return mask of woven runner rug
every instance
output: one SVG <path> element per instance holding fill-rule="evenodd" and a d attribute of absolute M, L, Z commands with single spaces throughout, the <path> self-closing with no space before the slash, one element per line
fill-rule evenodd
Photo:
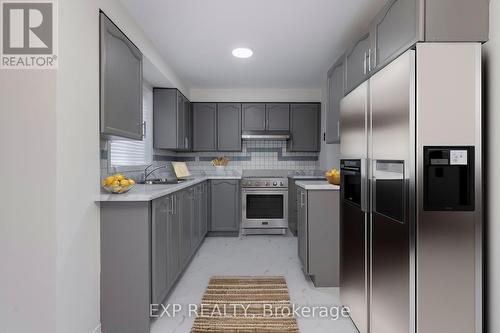
<path fill-rule="evenodd" d="M 298 333 L 299 331 L 296 320 L 294 317 L 285 277 L 212 277 L 202 299 L 191 333 L 282 333 Z"/>

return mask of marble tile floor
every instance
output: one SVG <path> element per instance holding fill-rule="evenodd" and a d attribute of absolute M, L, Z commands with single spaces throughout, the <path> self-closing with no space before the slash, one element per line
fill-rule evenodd
<path fill-rule="evenodd" d="M 188 304 L 199 304 L 210 277 L 216 275 L 245 275 L 253 276 L 282 275 L 286 277 L 292 303 L 303 306 L 339 306 L 339 288 L 314 288 L 312 282 L 305 278 L 301 270 L 297 252 L 297 238 L 289 236 L 243 236 L 236 238 L 224 238 L 216 237 L 206 238 L 202 245 L 184 274 L 167 300 L 166 304 L 181 304 L 183 309 L 174 317 L 165 316 L 154 321 L 151 328 L 151 333 L 189 333 L 195 317 L 189 316 Z M 334 320 L 317 316 L 313 318 L 298 318 L 298 322 L 301 333 L 356 333 L 357 331 L 349 319 L 341 318 Z"/>

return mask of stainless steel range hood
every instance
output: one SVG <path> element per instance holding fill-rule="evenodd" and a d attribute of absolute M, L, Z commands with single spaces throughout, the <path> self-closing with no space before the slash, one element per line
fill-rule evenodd
<path fill-rule="evenodd" d="M 265 140 L 284 141 L 289 140 L 291 136 L 289 131 L 243 131 L 242 134 L 242 139 L 245 140 L 250 141 L 255 140 Z"/>

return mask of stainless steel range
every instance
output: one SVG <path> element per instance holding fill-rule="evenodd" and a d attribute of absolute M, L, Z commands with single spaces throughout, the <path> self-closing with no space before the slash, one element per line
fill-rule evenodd
<path fill-rule="evenodd" d="M 244 235 L 249 234 L 286 234 L 288 229 L 288 181 L 286 171 L 272 170 L 248 170 L 243 173 L 242 186 L 242 232 Z"/>

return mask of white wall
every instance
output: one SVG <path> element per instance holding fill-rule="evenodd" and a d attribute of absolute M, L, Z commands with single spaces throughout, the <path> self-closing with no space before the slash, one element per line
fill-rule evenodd
<path fill-rule="evenodd" d="M 487 148 L 485 155 L 487 167 L 485 178 L 487 204 L 486 221 L 487 257 L 487 296 L 488 302 L 485 310 L 488 315 L 488 323 L 489 329 L 485 332 L 500 332 L 500 263 L 499 259 L 500 253 L 500 212 L 497 207 L 500 200 L 500 175 L 499 171 L 500 159 L 500 152 L 498 144 L 500 143 L 500 49 L 500 0 L 490 0 L 490 41 L 483 46 L 484 58 L 484 69 L 486 97 L 484 110 L 485 116 L 485 139 Z"/>
<path fill-rule="evenodd" d="M 317 89 L 190 89 L 190 100 L 194 102 L 321 102 L 321 90 Z"/>
<path fill-rule="evenodd" d="M 99 11 L 100 7 L 138 47 L 147 59 L 145 73 L 152 69 L 159 71 L 152 81 L 169 84 L 186 92 L 185 86 L 164 61 L 150 41 L 117 0 L 60 0 L 59 13 L 60 59 L 58 75 L 57 116 L 57 310 L 57 332 L 88 333 L 94 331 L 100 322 L 99 307 L 99 274 L 100 270 L 99 237 L 99 210 L 93 200 L 99 192 L 99 85 Z"/>
<path fill-rule="evenodd" d="M 1 161 L 0 222 L 0 332 L 11 333 L 55 332 L 56 276 L 56 204 L 55 200 L 56 186 L 55 182 L 56 168 L 56 115 L 55 110 L 56 72 L 44 70 L 0 70 L 0 145 Z"/>

